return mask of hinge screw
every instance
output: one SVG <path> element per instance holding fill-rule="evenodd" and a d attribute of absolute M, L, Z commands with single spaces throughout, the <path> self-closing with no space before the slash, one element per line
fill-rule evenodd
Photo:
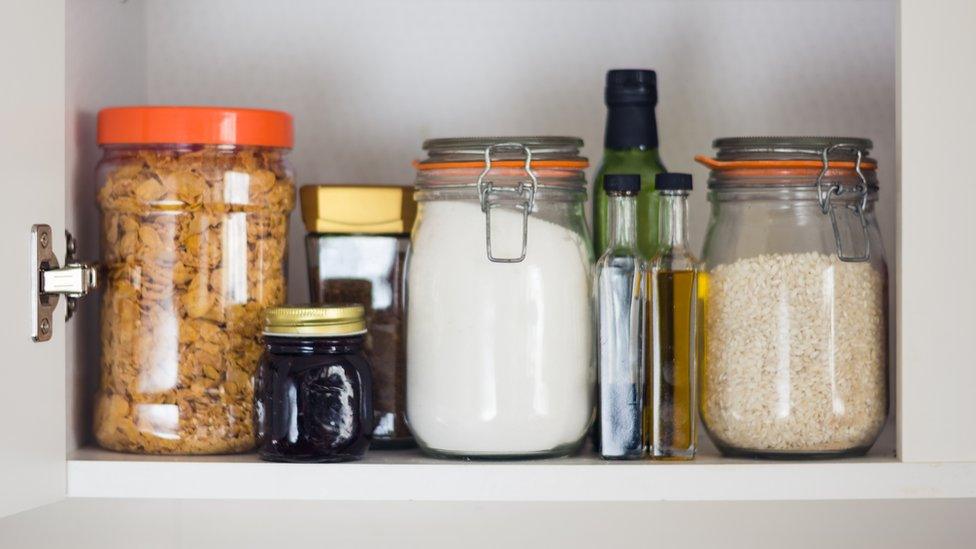
<path fill-rule="evenodd" d="M 45 231 L 40 233 L 39 237 L 39 241 L 42 248 L 47 248 L 49 244 L 49 234 Z"/>
<path fill-rule="evenodd" d="M 40 323 L 40 330 L 41 334 L 46 335 L 50 333 L 50 329 L 51 327 L 49 319 L 43 318 Z"/>

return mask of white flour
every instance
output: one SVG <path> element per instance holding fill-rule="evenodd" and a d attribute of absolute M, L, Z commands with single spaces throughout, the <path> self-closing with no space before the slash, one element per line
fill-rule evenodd
<path fill-rule="evenodd" d="M 422 220 L 414 237 L 408 272 L 407 405 L 410 429 L 425 447 L 440 452 L 473 455 L 523 455 L 569 449 L 582 439 L 592 419 L 594 386 L 592 316 L 589 294 L 590 268 L 586 243 L 568 228 L 529 216 L 527 257 L 519 264 L 490 263 L 485 252 L 485 218 L 476 202 L 434 201 L 423 204 Z M 497 210 L 492 211 L 494 254 L 506 256 L 517 255 L 521 245 L 521 213 Z"/>

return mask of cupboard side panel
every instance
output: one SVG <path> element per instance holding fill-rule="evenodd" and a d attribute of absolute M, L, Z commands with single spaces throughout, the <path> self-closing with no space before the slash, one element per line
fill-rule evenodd
<path fill-rule="evenodd" d="M 0 24 L 0 70 L 5 77 L 0 92 L 0 166 L 2 170 L 4 211 L 0 218 L 0 248 L 5 266 L 0 271 L 0 346 L 3 350 L 3 377 L 0 383 L 0 517 L 64 498 L 66 486 L 65 413 L 65 347 L 64 304 L 55 311 L 52 340 L 40 344 L 31 340 L 31 305 L 28 292 L 33 278 L 30 257 L 31 224 L 45 223 L 53 227 L 53 245 L 60 261 L 64 255 L 65 181 L 65 3 L 54 1 L 17 0 L 5 2 Z"/>
<path fill-rule="evenodd" d="M 971 426 L 976 416 L 976 358 L 971 344 L 976 338 L 976 320 L 971 311 L 976 305 L 976 214 L 976 178 L 971 163 L 976 123 L 976 32 L 976 2 L 969 0 L 939 1 L 937 10 L 931 2 L 905 0 L 900 5 L 900 78 L 898 113 L 900 175 L 899 294 L 899 454 L 904 461 L 976 461 L 976 437 Z"/>

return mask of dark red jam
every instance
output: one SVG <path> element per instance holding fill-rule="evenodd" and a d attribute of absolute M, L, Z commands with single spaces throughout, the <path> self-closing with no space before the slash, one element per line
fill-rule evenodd
<path fill-rule="evenodd" d="M 362 335 L 343 336 L 293 337 L 265 335 L 265 349 L 256 383 L 256 416 L 260 458 L 271 461 L 300 462 L 333 462 L 361 459 L 370 443 L 373 411 L 371 399 L 372 385 L 370 366 L 364 354 Z"/>

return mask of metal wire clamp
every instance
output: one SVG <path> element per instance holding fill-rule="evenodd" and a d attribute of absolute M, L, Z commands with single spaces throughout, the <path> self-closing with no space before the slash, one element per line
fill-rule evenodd
<path fill-rule="evenodd" d="M 870 260 L 871 251 L 867 220 L 864 213 L 867 206 L 868 196 L 868 185 L 861 166 L 864 153 L 860 148 L 854 145 L 842 143 L 837 143 L 824 148 L 821 154 L 823 166 L 817 178 L 816 183 L 820 207 L 823 214 L 829 215 L 834 235 L 838 258 L 845 262 L 865 262 Z M 863 252 L 859 253 L 846 254 L 843 249 L 843 244 L 836 213 L 836 205 L 832 204 L 832 198 L 846 196 L 854 193 L 859 200 L 844 203 L 843 207 L 852 211 L 859 221 L 861 229 L 863 245 Z M 828 185 L 824 180 L 829 168 L 829 155 L 836 150 L 846 150 L 856 154 L 855 171 L 859 179 L 859 183 L 851 188 L 835 183 Z"/>
<path fill-rule="evenodd" d="M 528 218 L 535 206 L 535 197 L 538 185 L 538 179 L 531 166 L 532 158 L 532 149 L 521 143 L 511 142 L 493 144 L 486 147 L 484 153 L 484 169 L 476 180 L 480 199 L 481 209 L 486 219 L 486 251 L 489 261 L 499 263 L 518 263 L 525 259 L 527 251 L 528 225 Z M 506 196 L 510 198 L 507 202 L 515 201 L 514 208 L 521 212 L 522 233 L 521 254 L 516 257 L 498 257 L 494 255 L 492 247 L 491 230 L 491 210 L 505 204 L 499 200 Z M 492 181 L 485 179 L 492 168 L 492 152 L 496 149 L 506 149 L 518 148 L 524 151 L 525 157 L 524 171 L 528 175 L 529 181 L 521 181 L 515 186 L 495 186 Z"/>

